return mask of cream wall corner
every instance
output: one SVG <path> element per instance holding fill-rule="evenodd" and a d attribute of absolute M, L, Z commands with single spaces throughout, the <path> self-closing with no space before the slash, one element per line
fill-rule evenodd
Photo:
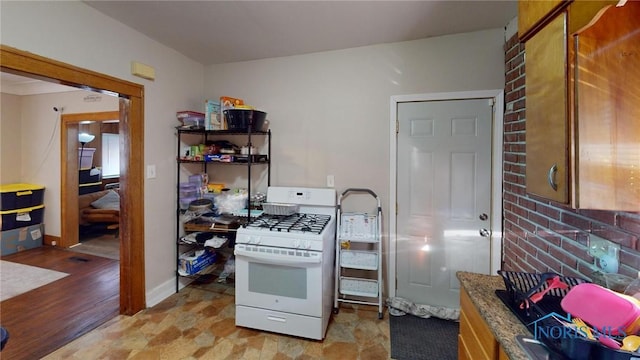
<path fill-rule="evenodd" d="M 248 103 L 267 112 L 273 134 L 272 149 L 272 185 L 325 187 L 327 175 L 334 175 L 338 194 L 350 187 L 370 188 L 375 191 L 382 201 L 385 220 L 383 233 L 388 237 L 389 157 L 390 120 L 389 115 L 390 98 L 397 95 L 500 89 L 504 87 L 504 28 L 483 31 L 304 55 L 210 66 L 206 68 L 205 97 L 216 98 L 223 95 L 242 98 Z"/>
<path fill-rule="evenodd" d="M 16 95 L 1 93 L 0 122 L 0 184 L 4 184 L 17 183 L 21 182 L 21 163 L 22 159 L 19 155 L 19 150 L 21 147 L 21 127 L 19 122 L 21 111 L 22 98 Z"/>

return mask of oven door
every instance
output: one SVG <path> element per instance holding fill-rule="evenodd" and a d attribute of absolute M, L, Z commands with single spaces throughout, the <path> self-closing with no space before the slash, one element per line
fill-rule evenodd
<path fill-rule="evenodd" d="M 318 317 L 322 316 L 322 256 L 321 252 L 242 244 L 236 244 L 234 252 L 236 269 L 235 278 L 236 305 L 241 305 L 265 309 Z"/>

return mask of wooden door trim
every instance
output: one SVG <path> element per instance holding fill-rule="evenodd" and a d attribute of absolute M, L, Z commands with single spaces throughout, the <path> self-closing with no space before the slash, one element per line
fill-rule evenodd
<path fill-rule="evenodd" d="M 61 224 L 61 233 L 59 242 L 59 246 L 64 247 L 69 247 L 75 245 L 79 242 L 79 230 L 77 225 L 79 222 L 79 216 L 77 204 L 79 195 L 77 190 L 79 186 L 78 175 L 79 170 L 78 165 L 79 161 L 77 149 L 78 141 L 69 141 L 77 138 L 78 129 L 71 128 L 71 125 L 78 124 L 83 121 L 93 121 L 98 122 L 119 119 L 120 111 L 109 111 L 107 112 L 81 113 L 65 114 L 61 115 L 61 142 L 60 146 L 61 172 L 61 219 L 66 219 Z"/>
<path fill-rule="evenodd" d="M 143 175 L 144 159 L 144 86 L 44 57 L 4 45 L 0 45 L 0 67 L 3 71 L 84 89 L 120 96 L 121 152 L 121 210 L 122 208 L 120 231 L 121 240 L 120 259 L 120 314 L 132 315 L 145 308 L 144 215 L 144 179 Z"/>
<path fill-rule="evenodd" d="M 114 94 L 127 97 L 132 96 L 143 98 L 143 86 L 135 83 L 120 79 L 41 56 L 4 45 L 0 45 L 0 65 L 4 71 L 25 75 L 46 81 L 88 90 L 99 92 L 110 92 Z"/>

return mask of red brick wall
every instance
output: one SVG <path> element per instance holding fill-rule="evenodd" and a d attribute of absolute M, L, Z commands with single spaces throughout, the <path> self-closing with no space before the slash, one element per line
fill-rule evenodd
<path fill-rule="evenodd" d="M 589 238 L 591 233 L 621 245 L 620 260 L 621 264 L 619 272 L 636 278 L 640 266 L 640 213 L 587 210 L 574 210 L 566 206 L 537 197 L 527 195 L 525 189 L 526 125 L 525 72 L 524 45 L 519 42 L 516 34 L 505 45 L 505 106 L 503 156 L 503 167 L 504 257 L 503 270 L 534 272 L 554 271 L 567 276 L 578 276 L 590 278 L 593 270 L 589 267 L 595 260 L 588 254 Z"/>

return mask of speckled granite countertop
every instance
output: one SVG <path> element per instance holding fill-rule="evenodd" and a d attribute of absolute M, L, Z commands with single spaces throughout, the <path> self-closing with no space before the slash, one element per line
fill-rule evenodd
<path fill-rule="evenodd" d="M 529 360 L 528 356 L 518 344 L 516 338 L 517 335 L 525 335 L 531 337 L 531 333 L 527 329 L 503 303 L 495 294 L 496 289 L 505 289 L 504 283 L 501 277 L 467 272 L 457 272 L 457 276 L 462 286 L 468 293 L 472 301 L 485 321 L 495 337 L 511 360 Z"/>

